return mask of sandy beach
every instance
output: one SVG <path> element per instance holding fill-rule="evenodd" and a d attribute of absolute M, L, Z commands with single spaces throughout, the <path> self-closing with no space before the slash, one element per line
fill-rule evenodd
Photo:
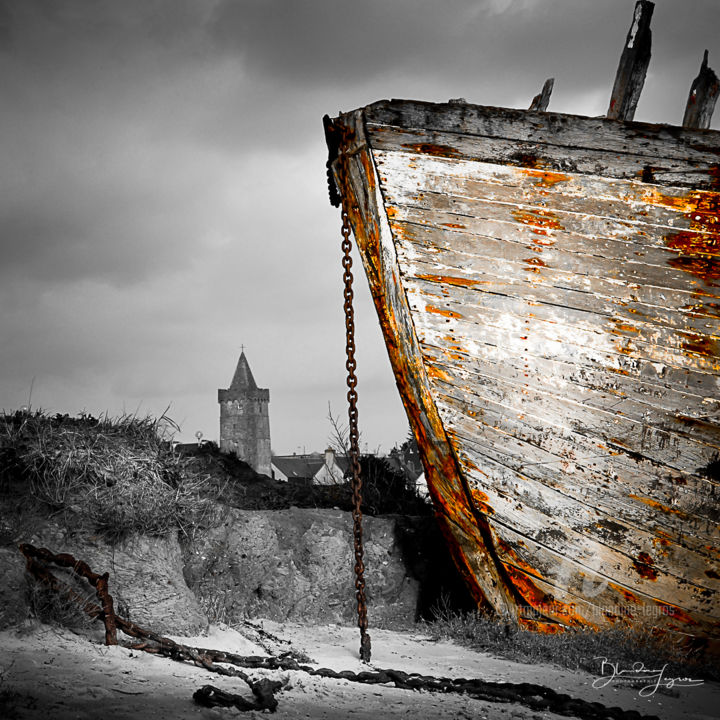
<path fill-rule="evenodd" d="M 234 708 L 204 708 L 192 701 L 194 691 L 208 684 L 252 699 L 248 686 L 240 679 L 221 676 L 201 668 L 119 646 L 105 647 L 99 633 L 93 637 L 33 622 L 0 632 L 0 716 L 7 719 L 52 718 L 56 720 L 103 718 L 115 720 L 135 720 L 147 717 L 181 720 L 196 718 L 260 717 L 260 711 L 241 712 Z M 372 630 L 373 656 L 370 668 L 357 658 L 358 636 L 355 628 L 336 625 L 314 626 L 258 621 L 253 624 L 276 638 L 214 625 L 205 636 L 172 639 L 187 645 L 222 650 L 244 655 L 275 655 L 291 650 L 308 654 L 312 667 L 326 667 L 338 671 L 389 668 L 439 677 L 462 677 L 509 683 L 532 682 L 575 697 L 667 720 L 683 718 L 702 720 L 720 717 L 720 685 L 708 682 L 692 687 L 661 688 L 643 698 L 638 687 L 625 686 L 619 677 L 604 684 L 599 675 L 569 671 L 548 665 L 528 665 L 500 659 L 444 641 L 434 641 L 417 631 Z M 521 718 L 537 720 L 561 717 L 551 712 L 538 712 L 521 703 L 484 702 L 465 695 L 401 689 L 388 685 L 367 685 L 343 679 L 320 678 L 300 671 L 248 670 L 251 679 L 269 678 L 283 682 L 284 687 L 276 696 L 279 704 L 274 717 L 334 720 L 348 717 L 371 720 L 401 717 L 490 719 Z"/>

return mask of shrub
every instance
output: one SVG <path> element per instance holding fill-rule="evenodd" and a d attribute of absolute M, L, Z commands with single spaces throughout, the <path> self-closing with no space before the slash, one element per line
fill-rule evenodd
<path fill-rule="evenodd" d="M 133 531 L 161 535 L 177 528 L 186 528 L 206 514 L 208 501 L 201 496 L 207 485 L 207 478 L 189 469 L 185 460 L 173 451 L 167 434 L 177 428 L 166 416 L 156 419 L 125 415 L 118 418 L 62 415 L 49 416 L 41 412 L 17 412 L 0 416 L 0 476 L 5 489 L 10 484 L 21 488 L 54 510 L 72 511 L 87 519 L 95 530 L 115 539 Z"/>

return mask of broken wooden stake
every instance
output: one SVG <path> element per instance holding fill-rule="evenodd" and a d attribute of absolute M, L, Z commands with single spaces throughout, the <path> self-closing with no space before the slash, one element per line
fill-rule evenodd
<path fill-rule="evenodd" d="M 638 0 L 635 7 L 633 19 L 620 60 L 607 114 L 607 118 L 628 121 L 633 119 L 643 86 L 651 55 L 651 36 L 650 23 L 654 8 L 654 3 L 647 0 Z"/>
<path fill-rule="evenodd" d="M 532 111 L 546 111 L 548 106 L 554 83 L 554 78 L 550 78 L 546 80 L 540 93 L 534 97 L 529 108 Z"/>
<path fill-rule="evenodd" d="M 720 89 L 720 82 L 717 75 L 708 65 L 708 50 L 706 48 L 699 73 L 692 83 L 685 110 L 682 125 L 689 128 L 709 129 L 712 117 Z"/>

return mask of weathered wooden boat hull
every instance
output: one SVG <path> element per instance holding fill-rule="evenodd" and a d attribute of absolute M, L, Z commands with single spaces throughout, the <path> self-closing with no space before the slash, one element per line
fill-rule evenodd
<path fill-rule="evenodd" d="M 720 635 L 720 212 L 720 133 L 469 105 L 384 101 L 326 122 L 331 172 L 356 236 L 397 382 L 419 447 L 438 516 L 459 567 L 479 604 L 548 631 L 563 625 L 600 627 L 626 620 L 708 637 Z"/>

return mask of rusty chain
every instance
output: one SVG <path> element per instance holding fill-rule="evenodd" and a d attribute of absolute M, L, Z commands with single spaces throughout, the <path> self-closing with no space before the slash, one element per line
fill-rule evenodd
<path fill-rule="evenodd" d="M 354 331 L 353 282 L 350 231 L 350 224 L 346 206 L 347 199 L 343 196 L 342 209 L 342 258 L 344 289 L 344 307 L 346 334 L 346 353 L 349 447 L 352 478 L 351 484 L 352 490 L 355 582 L 359 628 L 361 637 L 360 656 L 364 662 L 369 662 L 371 654 L 371 641 L 367 629 L 367 608 L 365 594 L 363 537 L 361 504 L 362 500 L 362 481 L 360 463 L 357 397 L 357 386 Z M 344 176 L 347 181 L 347 156 L 343 154 L 340 160 Z"/>
<path fill-rule="evenodd" d="M 278 704 L 273 694 L 286 686 L 287 681 L 274 681 L 266 677 L 256 681 L 239 668 L 304 672 L 311 676 L 367 684 L 392 684 L 398 688 L 443 693 L 459 693 L 487 702 L 508 704 L 519 703 L 535 711 L 546 711 L 583 720 L 660 720 L 655 716 L 645 716 L 636 711 L 602 705 L 562 694 L 551 688 L 530 683 L 509 683 L 504 681 L 426 676 L 392 669 L 376 669 L 356 673 L 350 670 L 336 671 L 302 664 L 288 653 L 277 656 L 243 656 L 225 651 L 187 646 L 137 625 L 116 614 L 115 619 L 118 630 L 140 641 L 123 646 L 188 663 L 222 675 L 241 679 L 247 683 L 253 692 L 253 700 L 248 700 L 212 686 L 205 686 L 192 695 L 196 702 L 205 706 L 233 706 L 242 710 L 275 710 Z M 79 603 L 92 619 L 103 619 L 103 609 L 73 592 L 67 584 L 57 579 L 42 563 L 52 563 L 85 571 L 85 575 L 106 578 L 109 574 L 95 575 L 86 564 L 66 554 L 57 555 L 46 549 L 24 544 L 19 548 L 28 561 L 28 570 L 39 580 L 55 590 L 71 597 Z"/>

